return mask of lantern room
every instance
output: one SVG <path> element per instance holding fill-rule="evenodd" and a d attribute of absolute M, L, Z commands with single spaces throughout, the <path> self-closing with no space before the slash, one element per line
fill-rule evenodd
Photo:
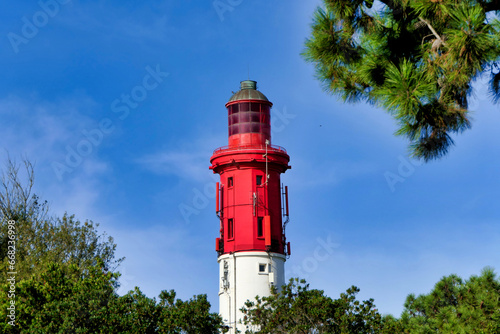
<path fill-rule="evenodd" d="M 242 146 L 264 146 L 266 141 L 271 142 L 270 111 L 272 104 L 266 97 L 266 96 L 257 90 L 256 82 L 251 80 L 241 81 L 241 90 L 234 94 L 226 104 L 228 115 L 229 147 Z"/>

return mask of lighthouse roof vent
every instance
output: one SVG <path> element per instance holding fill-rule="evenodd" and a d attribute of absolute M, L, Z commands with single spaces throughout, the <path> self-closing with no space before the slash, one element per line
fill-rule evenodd
<path fill-rule="evenodd" d="M 257 82 L 252 80 L 245 80 L 240 82 L 241 87 L 240 90 L 232 95 L 228 102 L 240 100 L 258 100 L 269 101 L 266 96 L 257 90 Z"/>

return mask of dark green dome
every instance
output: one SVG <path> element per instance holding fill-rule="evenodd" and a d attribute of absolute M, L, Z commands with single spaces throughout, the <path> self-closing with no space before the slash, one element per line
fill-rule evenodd
<path fill-rule="evenodd" d="M 257 87 L 257 82 L 252 80 L 246 80 L 240 82 L 241 88 L 239 91 L 232 95 L 228 102 L 240 100 L 258 100 L 269 101 L 265 95 L 256 89 Z"/>

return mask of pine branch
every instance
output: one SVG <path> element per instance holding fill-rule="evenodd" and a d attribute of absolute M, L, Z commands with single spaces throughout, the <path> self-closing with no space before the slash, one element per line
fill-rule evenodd
<path fill-rule="evenodd" d="M 427 25 L 427 26 L 431 31 L 435 37 L 436 37 L 439 42 L 445 46 L 446 46 L 446 44 L 439 34 L 436 31 L 429 22 L 421 17 L 419 17 L 419 20 Z"/>

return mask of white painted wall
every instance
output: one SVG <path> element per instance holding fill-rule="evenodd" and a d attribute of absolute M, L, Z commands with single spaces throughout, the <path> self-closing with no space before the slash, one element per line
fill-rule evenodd
<path fill-rule="evenodd" d="M 235 322 L 238 330 L 244 333 L 246 328 L 244 325 L 239 323 L 243 316 L 240 310 L 244 305 L 247 300 L 254 301 L 256 296 L 270 296 L 270 287 L 273 283 L 279 290 L 285 283 L 284 270 L 285 256 L 281 254 L 262 252 L 238 252 L 231 254 L 224 254 L 218 258 L 220 272 L 219 285 L 219 312 L 227 326 L 231 327 L 230 334 L 235 334 Z M 265 272 L 260 272 L 259 264 L 265 265 Z M 269 272 L 269 265 L 271 269 Z"/>

